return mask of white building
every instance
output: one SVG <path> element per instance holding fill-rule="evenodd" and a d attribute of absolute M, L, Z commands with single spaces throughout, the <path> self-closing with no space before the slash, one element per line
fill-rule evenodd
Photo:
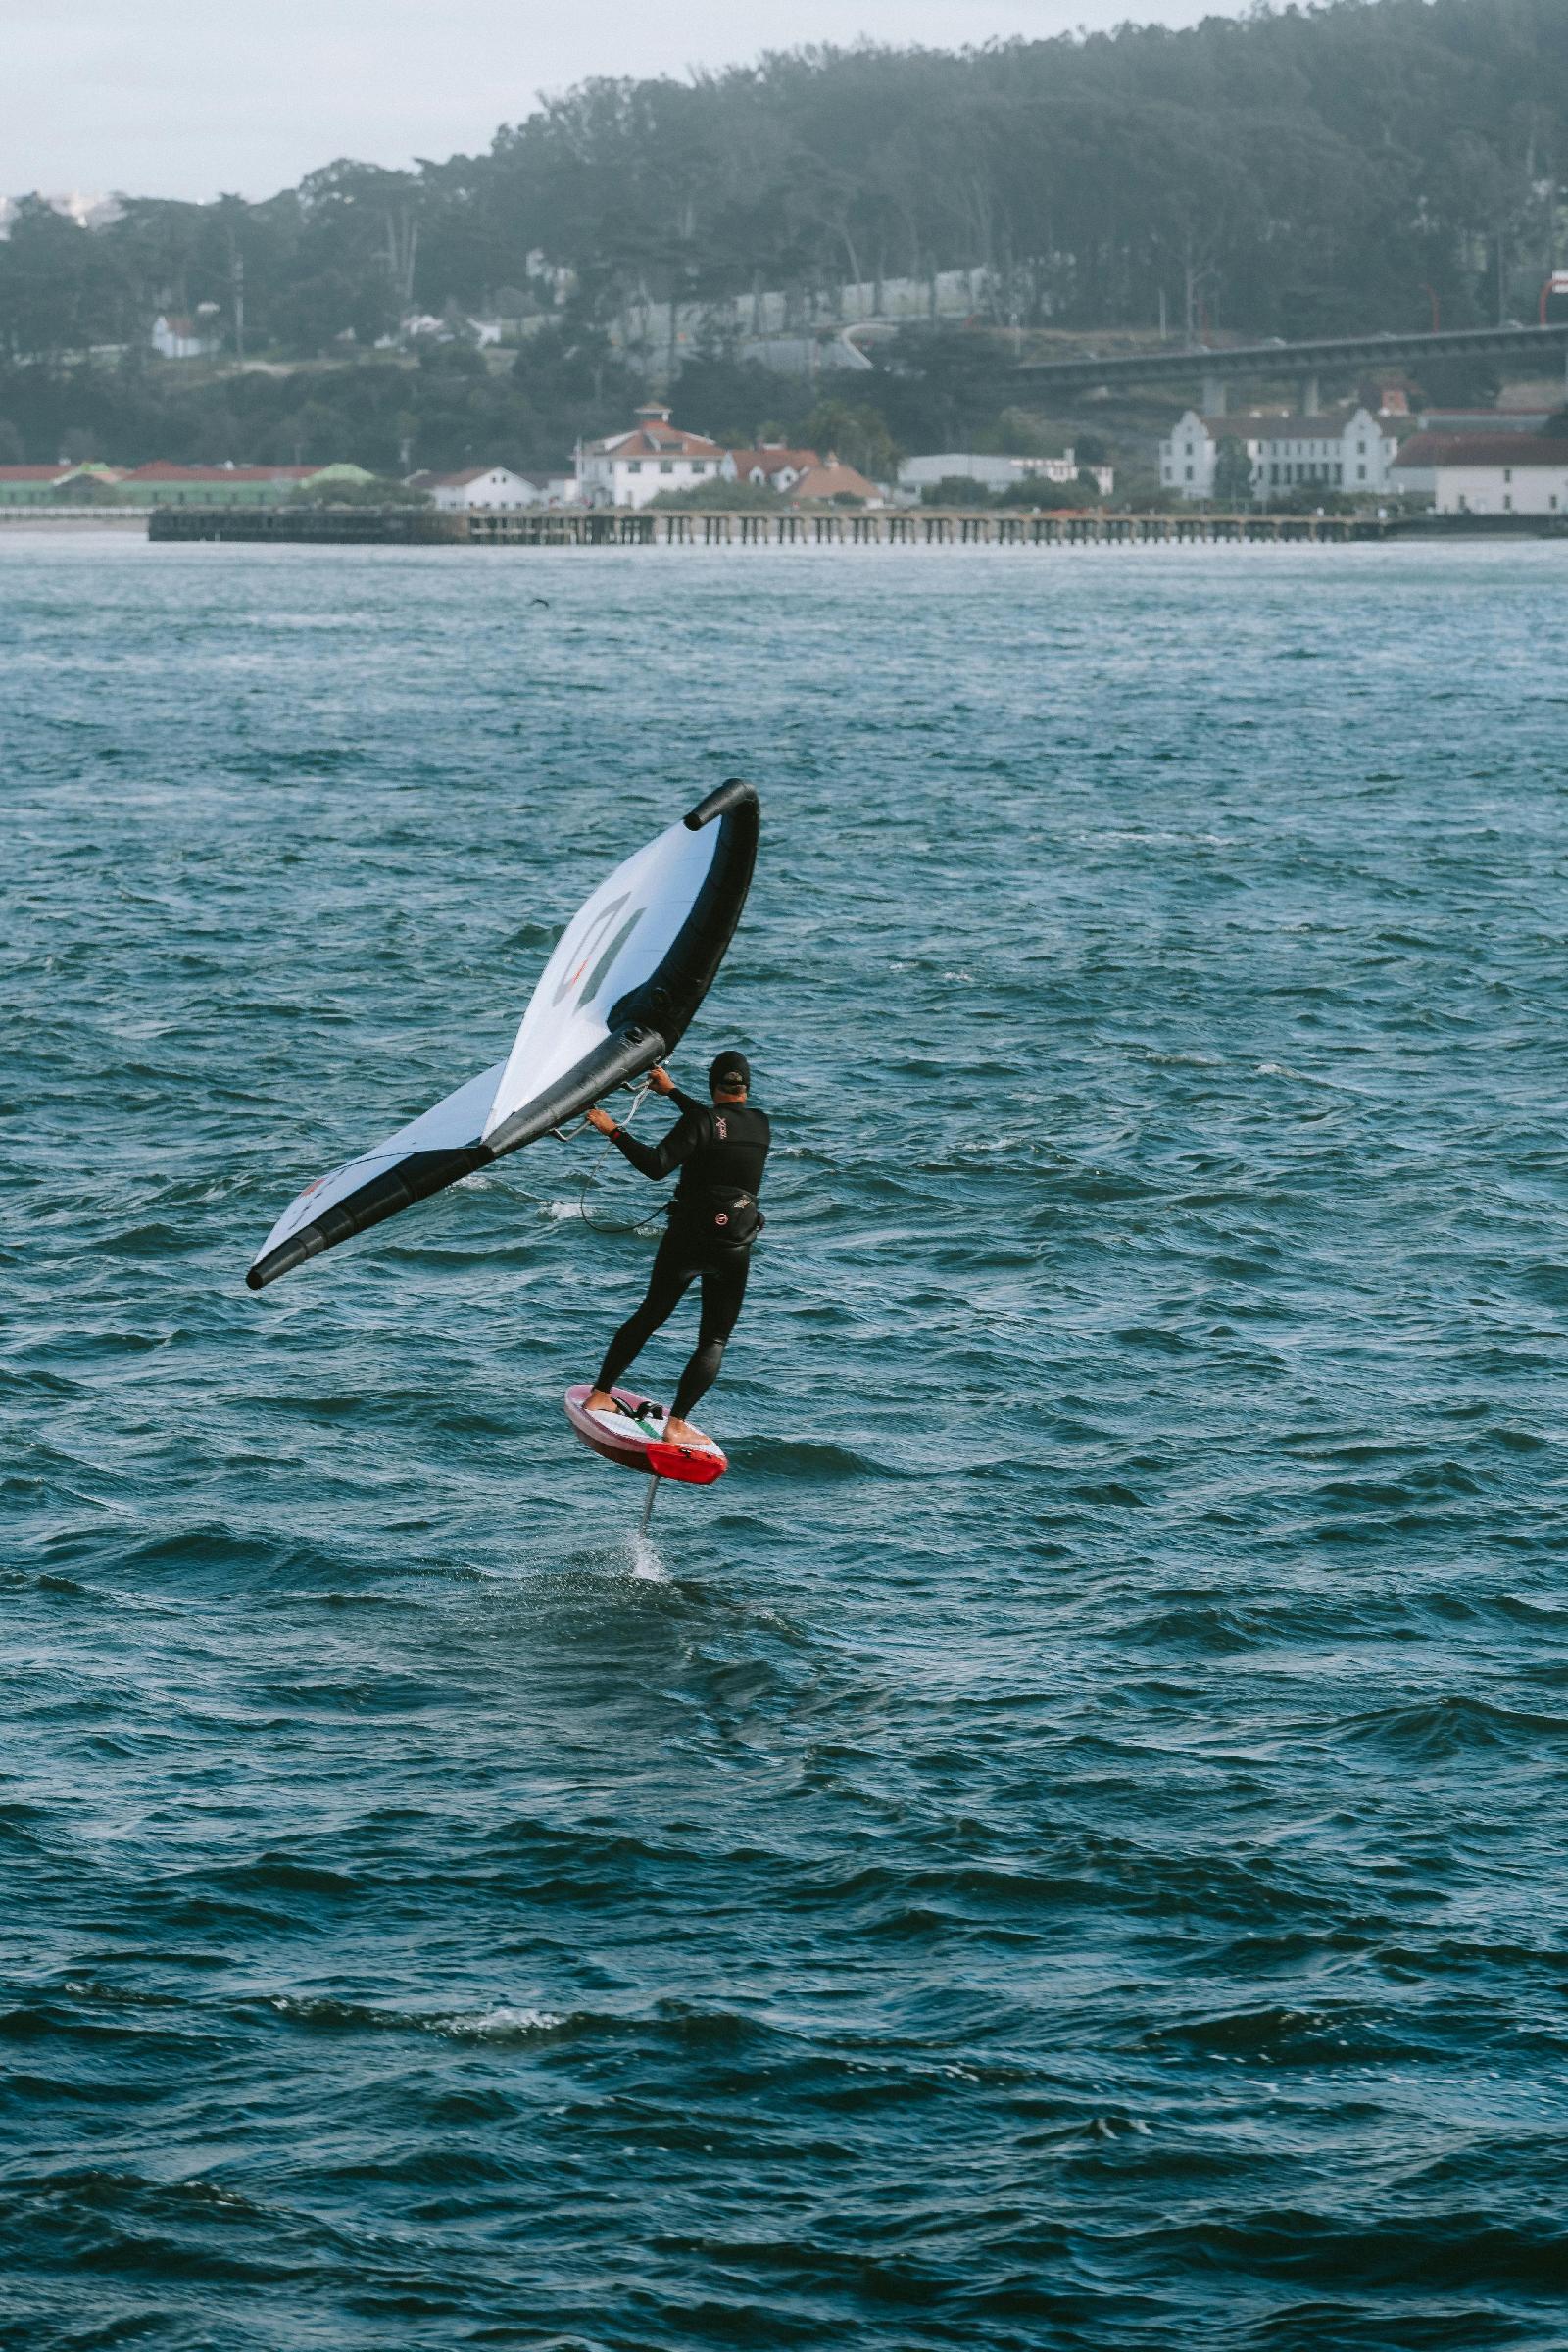
<path fill-rule="evenodd" d="M 526 470 L 522 478 L 533 486 L 538 494 L 539 502 L 548 508 L 559 508 L 578 503 L 578 481 L 573 471 L 564 469 Z"/>
<path fill-rule="evenodd" d="M 150 338 L 153 349 L 167 360 L 189 360 L 208 356 L 219 348 L 219 339 L 206 324 L 205 318 L 192 319 L 180 315 L 161 313 L 154 321 Z M 215 306 L 203 306 L 204 312 L 211 313 Z"/>
<path fill-rule="evenodd" d="M 714 336 L 723 343 L 738 336 L 740 356 L 787 373 L 813 375 L 824 369 L 863 370 L 872 365 L 850 337 L 849 330 L 869 324 L 891 327 L 909 321 L 1005 317 L 1008 306 L 1004 290 L 996 286 L 984 269 L 972 268 L 916 278 L 885 278 L 828 287 L 762 290 L 672 306 L 639 295 L 629 296 L 608 327 L 611 344 L 632 365 L 665 375 L 679 358 Z M 536 258 L 530 255 L 528 275 L 534 278 Z"/>
<path fill-rule="evenodd" d="M 475 466 L 449 472 L 419 471 L 408 477 L 408 486 L 427 494 L 437 508 L 444 511 L 514 510 L 544 504 L 534 481 L 504 466 Z"/>
<path fill-rule="evenodd" d="M 851 327 L 829 327 L 808 334 L 744 338 L 737 346 L 737 357 L 744 363 L 764 367 L 775 373 L 811 379 L 832 371 L 869 372 L 875 363 L 861 350 Z"/>
<path fill-rule="evenodd" d="M 1430 495 L 1439 514 L 1568 515 L 1568 440 L 1506 430 L 1480 434 L 1418 433 L 1403 444 L 1393 471 L 1394 488 Z"/>
<path fill-rule="evenodd" d="M 585 445 L 579 451 L 577 473 L 580 500 L 591 507 L 638 508 L 649 504 L 659 493 L 692 488 L 705 479 L 735 478 L 729 454 L 711 439 L 672 426 L 668 408 L 648 403 L 635 412 L 639 421 L 631 430 Z"/>
<path fill-rule="evenodd" d="M 1090 474 L 1103 496 L 1112 494 L 1115 470 L 1108 465 L 1080 465 L 1071 447 L 1059 457 L 1021 457 L 956 453 L 944 453 L 907 459 L 900 466 L 899 487 L 918 492 L 950 477 L 971 480 L 991 492 L 1003 492 L 1025 480 L 1068 484 L 1076 482 L 1081 471 Z"/>
<path fill-rule="evenodd" d="M 430 341 L 445 344 L 467 341 L 477 348 L 497 347 L 504 341 L 505 321 L 499 318 L 480 318 L 460 312 L 453 308 L 443 315 L 410 313 L 404 316 L 396 332 L 376 338 L 375 349 L 392 349 L 400 345 Z"/>
<path fill-rule="evenodd" d="M 1161 486 L 1195 501 L 1212 499 L 1221 442 L 1232 438 L 1241 444 L 1250 465 L 1252 499 L 1267 500 L 1305 486 L 1355 493 L 1388 493 L 1396 441 L 1367 407 L 1358 405 L 1312 416 L 1243 415 L 1205 417 L 1189 409 L 1159 446 Z"/>

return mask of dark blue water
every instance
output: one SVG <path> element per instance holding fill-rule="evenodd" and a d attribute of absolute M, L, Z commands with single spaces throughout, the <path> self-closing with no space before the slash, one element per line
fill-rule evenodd
<path fill-rule="evenodd" d="M 710 2346 L 1315 2352 L 1568 2343 L 1565 1469 L 1565 566 L 1561 549 L 539 556 L 177 549 L 30 538 L 0 545 L 4 1225 L 0 2340 L 27 2351 L 375 2352 L 493 2345 L 615 2352 Z M 706 1414 L 734 1466 L 711 1494 L 665 1494 L 645 1549 L 631 1536 L 641 1490 L 571 1443 L 559 1401 L 638 1292 L 653 1244 L 582 1223 L 583 1147 L 546 1144 L 253 1299 L 242 1270 L 295 1187 L 502 1053 L 557 925 L 612 860 L 735 770 L 762 789 L 764 849 L 746 925 L 677 1070 L 744 1043 L 780 1138 L 752 1300 Z M 641 1213 L 648 1192 L 618 1163 L 588 1196 L 601 1224 Z M 685 1352 L 670 1335 L 644 1361 L 657 1394 Z"/>

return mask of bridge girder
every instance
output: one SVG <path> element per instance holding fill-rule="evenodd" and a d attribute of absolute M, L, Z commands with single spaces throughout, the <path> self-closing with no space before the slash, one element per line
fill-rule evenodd
<path fill-rule="evenodd" d="M 1568 319 L 1544 325 L 1428 331 L 1421 333 L 1274 342 L 1222 349 L 1156 350 L 1109 357 L 1019 362 L 1018 372 L 1037 384 L 1081 390 L 1121 384 L 1202 380 L 1205 407 L 1213 391 L 1218 413 L 1223 411 L 1225 383 L 1248 376 L 1288 375 L 1308 385 L 1323 373 L 1342 368 L 1456 358 L 1544 358 L 1568 355 Z"/>

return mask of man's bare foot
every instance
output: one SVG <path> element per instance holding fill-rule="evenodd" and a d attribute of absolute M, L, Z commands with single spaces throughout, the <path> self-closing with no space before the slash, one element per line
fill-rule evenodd
<path fill-rule="evenodd" d="M 702 1434 L 688 1422 L 671 1416 L 666 1422 L 663 1434 L 664 1442 L 668 1443 L 700 1446 L 706 1442 Z"/>
<path fill-rule="evenodd" d="M 590 1412 L 618 1412 L 619 1408 L 611 1393 L 600 1389 L 593 1389 L 584 1399 L 584 1409 Z"/>

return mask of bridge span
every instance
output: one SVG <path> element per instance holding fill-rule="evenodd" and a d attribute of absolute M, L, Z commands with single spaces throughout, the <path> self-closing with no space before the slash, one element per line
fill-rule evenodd
<path fill-rule="evenodd" d="M 1542 325 L 1517 325 L 1290 341 L 1280 340 L 1224 348 L 1155 347 L 1144 352 L 1101 357 L 1089 352 L 1070 359 L 1020 362 L 1018 372 L 1033 385 L 1076 392 L 1137 384 L 1201 382 L 1204 413 L 1224 414 L 1229 384 L 1243 378 L 1293 376 L 1300 381 L 1302 413 L 1318 414 L 1322 375 L 1397 364 L 1419 368 L 1424 361 L 1471 358 L 1545 364 L 1568 356 L 1568 318 Z"/>

